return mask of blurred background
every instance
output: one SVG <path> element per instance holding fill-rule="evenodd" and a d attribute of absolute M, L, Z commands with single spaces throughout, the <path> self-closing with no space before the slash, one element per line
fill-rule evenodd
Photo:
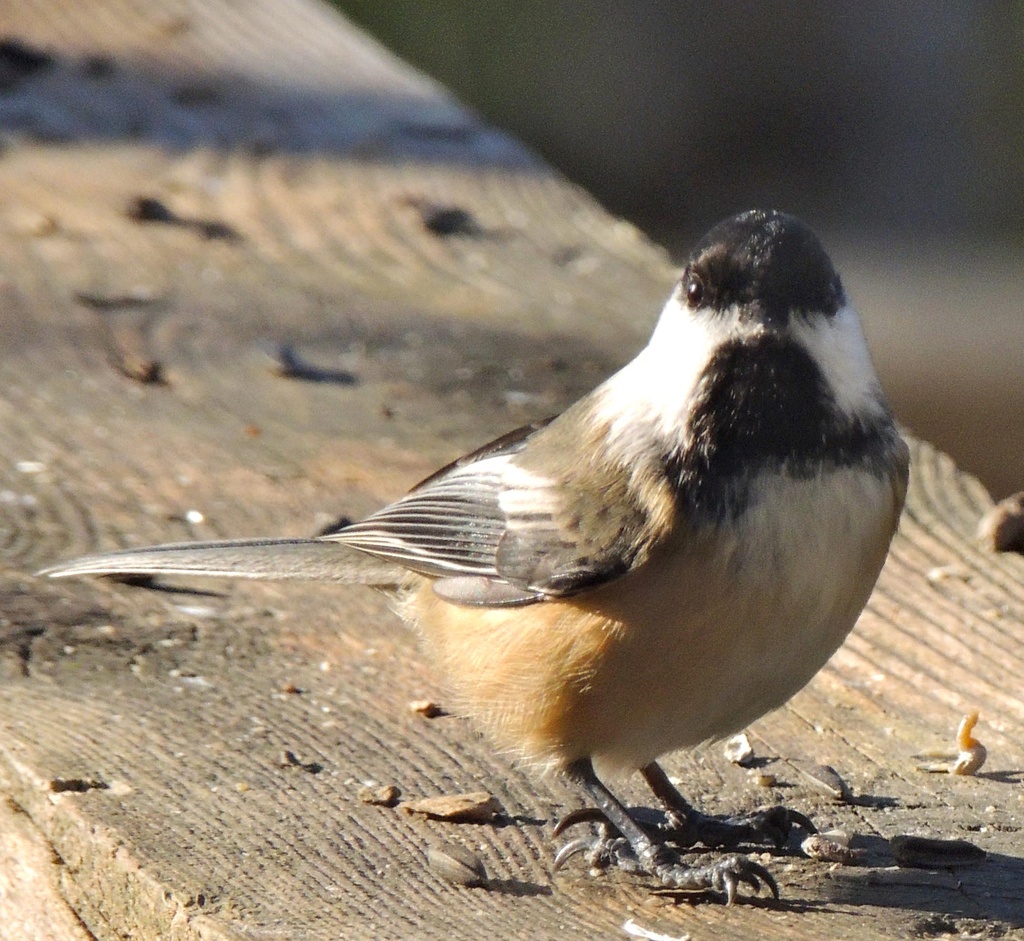
<path fill-rule="evenodd" d="M 515 4 L 497 0 L 336 0 L 338 7 L 402 57 L 436 78 L 492 122 L 516 135 L 615 212 L 632 220 L 679 259 L 692 239 L 724 215 L 753 206 L 776 206 L 802 215 L 824 236 L 861 311 L 879 369 L 901 419 L 918 434 L 942 446 L 1000 497 L 1024 487 L 1024 273 L 1019 254 L 1024 240 L 1024 5 L 1018 2 L 768 3 L 746 0 L 717 4 L 692 0 L 520 0 Z"/>

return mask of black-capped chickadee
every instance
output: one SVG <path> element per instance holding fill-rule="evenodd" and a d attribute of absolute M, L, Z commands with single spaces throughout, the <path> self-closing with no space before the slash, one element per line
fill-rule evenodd
<path fill-rule="evenodd" d="M 722 890 L 731 903 L 739 884 L 778 890 L 766 868 L 734 853 L 706 866 L 687 866 L 679 851 L 697 842 L 730 847 L 742 842 L 784 842 L 793 824 L 810 827 L 808 819 L 778 807 L 740 818 L 706 818 L 687 804 L 655 761 L 662 753 L 733 733 L 784 702 L 807 683 L 842 643 L 868 600 L 898 524 L 907 485 L 909 455 L 876 378 L 856 314 L 818 237 L 800 220 L 777 211 L 750 211 L 718 223 L 694 249 L 647 346 L 631 363 L 556 418 L 514 431 L 436 472 L 404 497 L 364 520 L 316 538 L 177 544 L 88 557 L 45 570 L 48 575 L 151 573 L 360 582 L 394 592 L 402 617 L 416 626 L 465 710 L 502 746 L 534 764 L 561 770 L 577 781 L 614 829 L 564 846 L 556 863 L 585 850 L 592 862 L 650 874 L 667 887 Z M 639 769 L 667 813 L 656 827 L 619 803 L 600 778 Z"/>

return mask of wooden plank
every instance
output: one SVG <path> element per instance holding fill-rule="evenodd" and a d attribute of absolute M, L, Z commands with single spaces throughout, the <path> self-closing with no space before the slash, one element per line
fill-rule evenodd
<path fill-rule="evenodd" d="M 770 861 L 785 894 L 782 905 L 711 906 L 665 899 L 635 880 L 552 872 L 551 822 L 580 801 L 558 778 L 538 779 L 494 752 L 461 717 L 422 718 L 409 701 L 446 698 L 438 679 L 381 600 L 363 591 L 323 586 L 216 584 L 172 593 L 98 583 L 49 583 L 30 576 L 39 565 L 93 548 L 213 535 L 307 534 L 340 514 L 358 516 L 392 498 L 439 463 L 519 422 L 551 413 L 589 389 L 642 343 L 674 275 L 663 253 L 313 0 L 196 3 L 0 3 L 5 34 L 44 54 L 0 94 L 4 140 L 0 243 L 0 790 L 13 808 L 1 817 L 5 931 L 43 937 L 29 884 L 49 893 L 50 925 L 76 925 L 101 938 L 616 936 L 627 919 L 674 936 L 862 938 L 959 932 L 989 937 L 1024 928 L 1024 864 L 1020 861 L 1023 563 L 987 553 L 972 540 L 977 518 L 990 504 L 983 490 L 926 445 L 917 445 L 911 502 L 885 575 L 853 637 L 805 692 L 751 732 L 780 788 L 761 790 L 713 746 L 668 761 L 694 799 L 713 812 L 783 800 L 860 836 L 865 865 L 836 869 L 791 855 Z M 409 798 L 488 789 L 505 809 L 496 825 L 446 825 L 360 801 L 367 783 L 397 785 Z M 952 872 L 894 871 L 886 840 L 901 831 L 971 839 L 991 854 L 984 866 Z M 922 774 L 913 754 L 950 743 L 961 713 L 979 707 L 990 762 L 976 778 Z M 425 864 L 429 845 L 469 847 L 492 876 L 488 889 L 458 888 Z M 860 799 L 836 804 L 815 790 L 802 770 L 809 761 L 836 766 Z M 307 367 L 281 376 L 289 356 Z"/>

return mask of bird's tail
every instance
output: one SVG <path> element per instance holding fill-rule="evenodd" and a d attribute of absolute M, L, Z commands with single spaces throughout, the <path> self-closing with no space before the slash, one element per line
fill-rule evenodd
<path fill-rule="evenodd" d="M 82 557 L 43 569 L 37 574 L 46 576 L 183 574 L 216 577 L 285 580 L 331 581 L 387 587 L 400 585 L 409 574 L 403 568 L 332 540 L 331 539 L 261 539 L 167 544 Z"/>

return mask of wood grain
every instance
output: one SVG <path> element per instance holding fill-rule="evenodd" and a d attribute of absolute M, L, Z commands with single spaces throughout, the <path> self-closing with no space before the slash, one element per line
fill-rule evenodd
<path fill-rule="evenodd" d="M 0 389 L 0 791 L 6 799 L 2 887 L 18 886 L 27 866 L 50 895 L 51 924 L 80 925 L 95 938 L 433 938 L 618 936 L 627 918 L 659 932 L 707 937 L 868 938 L 903 934 L 1002 937 L 1024 930 L 1024 865 L 1021 861 L 1024 569 L 1021 558 L 989 554 L 972 537 L 988 495 L 927 445 L 916 444 L 911 499 L 883 579 L 854 635 L 807 691 L 750 730 L 756 752 L 781 786 L 759 789 L 713 745 L 667 762 L 694 800 L 716 813 L 781 800 L 859 835 L 865 865 L 836 869 L 792 855 L 770 860 L 785 902 L 722 907 L 661 897 L 635 879 L 590 877 L 577 865 L 553 876 L 551 822 L 579 801 L 560 779 L 537 779 L 514 767 L 457 715 L 425 719 L 409 702 L 446 699 L 437 677 L 381 600 L 356 588 L 186 583 L 162 592 L 104 582 L 52 583 L 31 576 L 39 565 L 92 549 L 193 537 L 308 534 L 341 515 L 360 517 L 463 449 L 572 401 L 631 355 L 645 338 L 674 274 L 665 256 L 539 162 L 313 0 L 18 2 L 0 2 L 4 33 L 50 59 L 0 91 Z M 369 783 L 397 785 L 406 799 L 489 790 L 504 808 L 496 825 L 433 822 L 359 800 Z M 886 840 L 901 832 L 970 839 L 991 854 L 983 866 L 954 872 L 894 871 Z M 914 755 L 951 744 L 960 714 L 978 707 L 989 763 L 972 779 L 923 774 Z M 457 887 L 426 863 L 428 847 L 449 844 L 472 849 L 491 875 L 487 889 Z M 36 938 L 31 892 L 4 888 L 5 931 Z M 835 766 L 859 797 L 836 804 L 813 788 L 806 770 L 819 761 Z"/>

